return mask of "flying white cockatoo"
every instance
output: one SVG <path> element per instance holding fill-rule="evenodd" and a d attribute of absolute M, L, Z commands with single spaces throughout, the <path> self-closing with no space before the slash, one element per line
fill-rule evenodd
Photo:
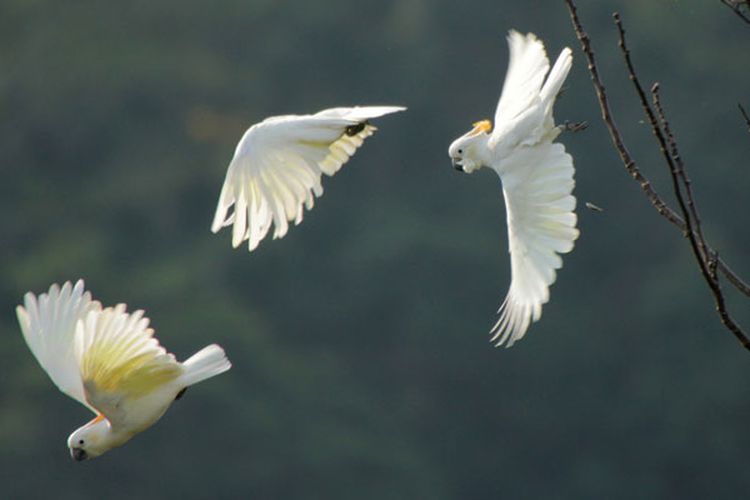
<path fill-rule="evenodd" d="M 315 197 L 322 196 L 321 174 L 334 175 L 376 129 L 368 120 L 407 109 L 399 106 L 367 106 L 361 107 L 327 109 L 312 115 L 291 115 L 270 117 L 250 127 L 244 134 L 237 146 L 222 188 L 211 229 L 215 234 L 223 227 L 233 225 L 232 244 L 235 248 L 247 239 L 249 251 L 253 251 L 269 231 L 272 221 L 274 225 L 273 239 L 285 237 L 291 220 L 296 225 L 303 220 L 303 208 L 312 209 Z"/>
<path fill-rule="evenodd" d="M 554 142 L 563 128 L 554 124 L 553 105 L 572 64 L 571 49 L 564 48 L 551 70 L 543 43 L 530 33 L 525 36 L 513 30 L 508 35 L 510 57 L 506 77 L 496 111 L 494 130 L 489 120 L 477 121 L 471 131 L 454 141 L 449 148 L 449 154 L 456 169 L 468 173 L 486 165 L 494 169 L 500 177 L 506 205 L 509 249 L 511 257 L 511 284 L 507 295 L 498 312 L 501 316 L 492 329 L 492 340 L 498 347 L 504 343 L 509 347 L 523 337 L 531 322 L 540 319 L 543 304 L 549 301 L 549 286 L 556 280 L 556 270 L 563 266 L 559 254 L 571 251 L 579 234 L 575 209 L 573 160 L 562 144 Z"/>
<path fill-rule="evenodd" d="M 29 292 L 24 296 L 24 306 L 18 306 L 16 310 L 23 335 L 34 356 L 60 390 L 86 406 L 96 414 L 95 418 L 72 433 L 67 440 L 72 459 L 80 461 L 96 457 L 124 443 L 156 422 L 165 412 L 174 400 L 182 396 L 187 387 L 224 372 L 232 367 L 222 348 L 214 344 L 206 347 L 182 363 L 160 346 L 141 310 L 127 314 L 125 304 L 104 308 L 85 291 L 83 279 L 73 286 L 68 281 L 61 287 L 54 283 L 47 293 L 37 296 Z"/>

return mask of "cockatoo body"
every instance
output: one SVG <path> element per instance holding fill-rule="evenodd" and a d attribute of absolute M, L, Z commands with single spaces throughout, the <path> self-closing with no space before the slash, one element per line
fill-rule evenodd
<path fill-rule="evenodd" d="M 288 233 L 289 222 L 302 223 L 304 208 L 312 210 L 315 197 L 320 197 L 324 191 L 321 182 L 322 174 L 333 176 L 376 129 L 368 120 L 407 109 L 395 106 L 368 106 L 360 107 L 327 109 L 312 115 L 291 115 L 271 117 L 250 127 L 240 140 L 230 163 L 220 195 L 211 229 L 215 234 L 223 227 L 232 226 L 232 245 L 236 248 L 247 239 L 250 252 L 267 236 L 272 222 L 274 226 L 273 239 L 282 238 Z"/>
<path fill-rule="evenodd" d="M 92 300 L 89 292 L 84 292 L 84 283 L 80 279 L 73 287 L 69 281 L 61 287 L 53 283 L 48 292 L 38 297 L 31 293 L 25 295 L 24 306 L 17 306 L 17 315 L 25 340 L 40 364 L 60 390 L 89 408 L 97 415 L 94 419 L 72 433 L 68 439 L 71 456 L 78 461 L 96 457 L 124 443 L 156 422 L 187 387 L 228 370 L 232 366 L 219 345 L 209 345 L 181 364 L 160 346 L 141 310 L 129 314 L 124 304 L 103 309 L 99 302 Z"/>
<path fill-rule="evenodd" d="M 572 64 L 572 55 L 569 48 L 564 48 L 551 70 L 543 44 L 531 33 L 524 35 L 512 30 L 508 37 L 510 57 L 507 73 L 495 115 L 495 125 L 486 120 L 475 123 L 473 129 L 450 145 L 449 154 L 456 169 L 469 173 L 483 166 L 491 167 L 500 176 L 506 206 L 509 247 L 511 258 L 511 286 L 498 312 L 501 316 L 492 330 L 492 341 L 509 346 L 524 336 L 531 322 L 540 319 L 543 304 L 549 301 L 549 287 L 556 279 L 556 270 L 562 266 L 561 254 L 571 251 L 579 234 L 575 210 L 576 198 L 572 195 L 574 170 L 572 158 L 562 144 L 554 142 L 562 128 L 554 126 L 553 105 Z"/>

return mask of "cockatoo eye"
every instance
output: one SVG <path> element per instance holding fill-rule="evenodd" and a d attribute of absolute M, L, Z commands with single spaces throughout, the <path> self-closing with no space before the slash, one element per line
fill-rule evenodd
<path fill-rule="evenodd" d="M 458 154 L 463 154 L 463 149 L 459 148 L 457 151 Z"/>

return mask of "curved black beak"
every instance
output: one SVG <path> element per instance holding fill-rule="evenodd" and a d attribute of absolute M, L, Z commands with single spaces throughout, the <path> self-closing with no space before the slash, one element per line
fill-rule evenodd
<path fill-rule="evenodd" d="M 80 462 L 88 459 L 88 455 L 85 450 L 84 450 L 80 448 L 71 448 L 70 451 L 71 457 L 76 461 Z"/>
<path fill-rule="evenodd" d="M 463 172 L 464 172 L 464 170 L 463 165 L 457 162 L 461 161 L 454 158 L 451 159 L 453 167 L 458 171 Z"/>

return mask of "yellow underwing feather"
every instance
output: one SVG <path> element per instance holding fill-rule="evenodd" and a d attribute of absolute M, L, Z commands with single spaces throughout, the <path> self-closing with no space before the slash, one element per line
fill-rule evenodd
<path fill-rule="evenodd" d="M 129 398 L 136 398 L 144 396 L 164 384 L 171 382 L 183 373 L 183 367 L 161 347 L 153 336 L 153 330 L 148 327 L 149 320 L 143 317 L 143 311 L 137 311 L 131 314 L 126 313 L 124 303 L 112 308 L 107 308 L 96 314 L 89 314 L 84 321 L 79 323 L 78 347 L 79 363 L 83 381 L 90 399 L 115 396 Z M 95 400 L 90 402 L 98 408 Z"/>
<path fill-rule="evenodd" d="M 328 147 L 329 151 L 327 155 L 319 164 L 321 171 L 330 176 L 334 175 L 349 159 L 363 143 L 365 139 L 371 136 L 378 129 L 374 126 L 366 123 L 360 132 L 350 136 L 345 134 Z"/>

